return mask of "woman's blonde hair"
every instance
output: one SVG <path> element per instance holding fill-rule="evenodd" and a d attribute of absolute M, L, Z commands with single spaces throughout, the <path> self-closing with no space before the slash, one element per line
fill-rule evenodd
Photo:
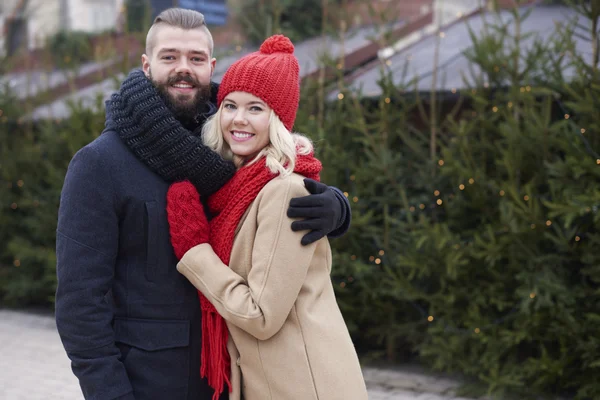
<path fill-rule="evenodd" d="M 270 111 L 269 126 L 269 135 L 270 143 L 257 154 L 253 159 L 249 160 L 233 154 L 228 144 L 224 141 L 220 119 L 224 104 L 222 103 L 217 112 L 207 120 L 202 129 L 202 137 L 203 143 L 226 159 L 233 160 L 236 166 L 240 167 L 244 164 L 249 165 L 256 162 L 263 157 L 266 157 L 266 166 L 273 173 L 278 173 L 282 176 L 286 176 L 292 173 L 294 169 L 297 155 L 305 155 L 310 154 L 313 150 L 313 145 L 309 138 L 297 133 L 290 133 L 273 110 Z"/>

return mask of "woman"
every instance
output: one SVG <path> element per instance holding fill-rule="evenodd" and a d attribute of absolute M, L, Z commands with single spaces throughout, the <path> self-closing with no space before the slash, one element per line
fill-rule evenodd
<path fill-rule="evenodd" d="M 177 269 L 201 292 L 203 336 L 201 376 L 207 376 L 217 399 L 226 382 L 230 389 L 230 399 L 263 400 L 368 399 L 358 358 L 337 303 L 330 278 L 331 250 L 326 237 L 305 247 L 300 244 L 300 234 L 289 229 L 292 219 L 286 215 L 286 208 L 291 198 L 306 194 L 303 177 L 317 179 L 322 165 L 313 155 L 312 144 L 306 137 L 291 133 L 299 102 L 299 68 L 292 43 L 283 35 L 275 35 L 264 42 L 259 51 L 245 56 L 230 67 L 222 79 L 218 94 L 218 113 L 204 126 L 203 137 L 205 144 L 236 163 L 238 169 L 233 179 L 207 201 L 213 219 L 208 223 L 195 188 L 186 182 L 174 184 L 168 192 L 168 213 L 173 246 L 180 260 Z"/>

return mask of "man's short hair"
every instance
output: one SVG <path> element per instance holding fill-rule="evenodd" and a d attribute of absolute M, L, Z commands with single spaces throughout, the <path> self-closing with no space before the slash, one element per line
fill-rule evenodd
<path fill-rule="evenodd" d="M 209 42 L 209 56 L 212 56 L 214 44 L 212 36 L 206 24 L 204 15 L 198 11 L 179 8 L 170 8 L 161 12 L 154 20 L 147 34 L 146 41 L 146 54 L 150 56 L 154 46 L 154 38 L 158 29 L 163 25 L 189 30 L 200 29 L 204 31 L 208 38 Z"/>

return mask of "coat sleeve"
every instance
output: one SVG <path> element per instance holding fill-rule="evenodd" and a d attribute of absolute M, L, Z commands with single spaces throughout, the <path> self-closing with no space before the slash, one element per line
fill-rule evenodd
<path fill-rule="evenodd" d="M 257 224 L 258 226 L 252 251 L 252 263 L 247 281 L 222 263 L 209 244 L 198 245 L 186 253 L 177 266 L 178 270 L 209 299 L 222 317 L 260 340 L 269 339 L 280 330 L 291 311 L 303 285 L 318 242 L 305 246 L 301 245 L 302 232 L 293 232 L 289 227 L 293 221 L 286 214 L 287 207 L 291 198 L 307 195 L 307 191 L 302 185 L 294 183 L 289 179 L 274 185 L 267 185 L 261 193 Z"/>
<path fill-rule="evenodd" d="M 112 286 L 119 239 L 119 223 L 115 205 L 113 183 L 109 171 L 104 165 L 102 157 L 94 148 L 87 146 L 80 150 L 70 163 L 63 186 L 59 208 L 56 247 L 58 281 L 55 306 L 55 314 L 58 331 L 68 356 L 71 360 L 72 370 L 78 379 L 85 399 L 97 400 L 118 399 L 133 400 L 132 388 L 124 366 L 119 359 L 121 355 L 116 346 L 112 327 L 113 313 L 105 298 Z"/>

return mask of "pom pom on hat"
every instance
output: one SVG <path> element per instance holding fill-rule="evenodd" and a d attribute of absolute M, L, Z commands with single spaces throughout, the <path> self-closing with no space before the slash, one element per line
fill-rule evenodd
<path fill-rule="evenodd" d="M 259 50 L 243 57 L 230 66 L 221 80 L 217 97 L 217 106 L 220 106 L 225 97 L 230 93 L 237 91 L 250 93 L 266 102 L 279 118 L 288 130 L 291 131 L 295 120 L 299 102 L 299 66 L 297 58 L 293 55 L 294 47 L 290 39 L 282 35 L 273 35 L 264 41 Z"/>
<path fill-rule="evenodd" d="M 277 52 L 293 54 L 294 50 L 294 47 L 290 39 L 280 34 L 278 35 L 274 35 L 270 37 L 264 41 L 260 48 L 260 52 L 264 54 L 272 54 Z"/>

